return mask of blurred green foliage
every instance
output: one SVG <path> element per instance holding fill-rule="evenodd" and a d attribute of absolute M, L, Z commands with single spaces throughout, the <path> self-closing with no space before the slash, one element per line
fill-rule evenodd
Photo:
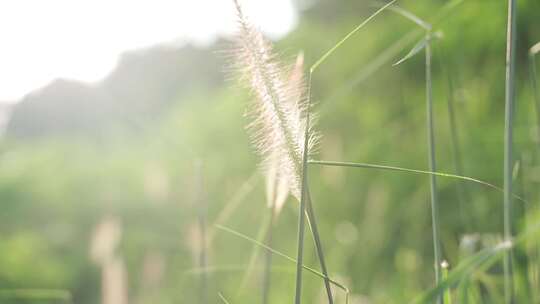
<path fill-rule="evenodd" d="M 225 210 L 233 210 L 222 224 L 255 238 L 268 215 L 262 178 L 258 178 L 258 163 L 244 129 L 249 119 L 243 115 L 250 96 L 231 81 L 209 89 L 196 90 L 174 103 L 154 122 L 144 121 L 128 133 L 123 127 L 113 128 L 105 138 L 48 137 L 37 139 L 8 138 L 1 144 L 0 171 L 0 288 L 48 288 L 69 290 L 77 304 L 100 302 L 101 269 L 90 260 L 90 245 L 95 227 L 107 214 L 120 218 L 123 234 L 116 254 L 124 259 L 127 268 L 130 303 L 198 303 L 201 271 L 197 271 L 200 240 L 196 233 L 201 212 L 206 214 L 207 232 L 214 235 L 208 247 L 208 303 L 219 303 L 218 291 L 232 303 L 251 303 L 261 301 L 262 258 L 244 287 L 240 285 L 255 245 L 214 228 L 213 224 Z M 310 168 L 310 184 L 331 275 L 351 289 L 353 303 L 405 303 L 432 286 L 433 271 L 428 179 L 424 176 L 364 169 L 314 167 Z M 391 66 L 417 42 L 412 39 L 368 77 L 361 77 L 380 54 L 416 28 L 413 23 L 387 11 L 352 38 L 320 67 L 313 79 L 313 94 L 320 117 L 317 127 L 323 136 L 317 159 L 355 161 L 425 169 L 427 165 L 424 102 L 424 63 L 422 53 L 396 67 Z M 463 174 L 502 186 L 502 161 L 506 19 L 506 1 L 464 0 L 434 27 L 445 35 L 434 44 L 434 96 L 439 172 L 457 172 L 447 102 L 453 97 Z M 463 256 L 502 236 L 502 194 L 480 185 L 439 178 L 443 254 L 451 269 Z M 540 177 L 537 132 L 526 61 L 528 47 L 540 39 L 540 1 L 519 1 L 516 139 L 516 154 L 521 170 L 515 189 L 531 203 L 516 202 L 516 230 L 521 230 L 523 217 L 538 204 Z M 374 10 L 366 1 L 318 1 L 302 13 L 299 26 L 276 46 L 285 59 L 293 57 L 302 49 L 310 65 Z M 294 257 L 295 253 L 297 204 L 291 198 L 276 222 L 273 248 Z M 294 290 L 294 265 L 275 256 L 272 283 L 271 303 L 290 303 Z M 487 303 L 498 303 L 502 289 L 501 269 L 496 265 L 473 277 L 470 290 Z M 400 5 L 429 21 L 447 1 L 399 1 Z M 322 303 L 325 296 L 321 279 L 306 273 L 305 303 Z M 164 265 L 161 279 L 148 284 L 145 261 L 157 254 Z M 538 260 L 526 255 L 534 245 L 518 249 L 515 257 L 518 271 L 523 264 L 538 268 Z M 520 303 L 529 303 L 528 271 L 518 272 Z M 195 162 L 202 162 L 203 193 L 196 192 Z M 311 239 L 307 238 L 307 265 L 318 267 Z M 336 290 L 340 304 L 344 297 Z"/>

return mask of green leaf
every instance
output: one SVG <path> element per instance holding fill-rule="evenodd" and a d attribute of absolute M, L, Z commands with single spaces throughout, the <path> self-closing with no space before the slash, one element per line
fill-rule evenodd
<path fill-rule="evenodd" d="M 451 271 L 447 278 L 442 281 L 435 287 L 423 293 L 411 302 L 413 304 L 418 304 L 431 303 L 438 296 L 444 293 L 445 290 L 457 284 L 461 285 L 464 280 L 470 280 L 470 276 L 473 272 L 481 267 L 485 267 L 491 263 L 496 261 L 502 257 L 504 252 L 509 250 L 524 242 L 526 239 L 537 238 L 540 231 L 540 221 L 530 226 L 523 232 L 519 235 L 511 242 L 508 241 L 502 242 L 495 246 L 484 249 L 475 254 L 464 259 L 455 269 Z M 466 282 L 468 285 L 470 282 Z"/>
<path fill-rule="evenodd" d="M 425 48 L 428 42 L 428 37 L 425 37 L 417 43 L 409 52 L 407 55 L 406 55 L 401 59 L 392 65 L 395 66 L 396 66 L 400 64 L 409 59 L 417 54 Z"/>
<path fill-rule="evenodd" d="M 443 294 L 445 290 L 469 277 L 475 270 L 489 262 L 493 261 L 505 251 L 512 247 L 512 243 L 504 242 L 496 246 L 484 249 L 462 261 L 448 276 L 448 277 L 435 287 L 422 294 L 410 303 L 417 304 L 432 303 L 439 295 Z"/>

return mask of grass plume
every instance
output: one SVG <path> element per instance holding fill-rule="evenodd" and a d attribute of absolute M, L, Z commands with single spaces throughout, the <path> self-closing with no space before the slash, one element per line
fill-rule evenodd
<path fill-rule="evenodd" d="M 243 80 L 247 83 L 255 98 L 251 109 L 253 120 L 248 128 L 257 151 L 262 158 L 262 166 L 266 171 L 272 195 L 271 200 L 275 203 L 277 197 L 286 197 L 285 193 L 290 192 L 300 203 L 300 208 L 298 224 L 298 248 L 295 302 L 300 303 L 302 284 L 302 268 L 306 191 L 305 187 L 306 181 L 305 173 L 307 166 L 307 160 L 316 143 L 317 136 L 309 130 L 311 116 L 309 115 L 306 88 L 301 71 L 297 66 L 291 68 L 280 62 L 272 50 L 271 44 L 265 39 L 260 31 L 253 27 L 244 15 L 238 1 L 235 1 L 239 25 L 237 60 Z M 325 280 L 329 298 L 329 303 L 333 303 L 328 280 Z M 292 80 L 287 81 L 286 70 L 292 70 Z M 287 184 L 288 189 L 284 188 Z"/>
<path fill-rule="evenodd" d="M 238 47 L 236 51 L 238 67 L 241 72 L 241 77 L 253 93 L 254 103 L 251 107 L 251 114 L 253 119 L 248 128 L 257 151 L 263 159 L 262 164 L 266 171 L 275 170 L 276 180 L 288 185 L 290 193 L 300 201 L 301 194 L 303 142 L 306 125 L 306 104 L 305 85 L 293 86 L 288 84 L 286 71 L 292 69 L 286 65 L 281 63 L 273 52 L 271 44 L 265 39 L 260 31 L 251 25 L 243 13 L 239 3 L 235 0 L 239 24 Z M 316 136 L 312 135 L 309 140 L 308 151 L 312 151 L 316 141 Z"/>

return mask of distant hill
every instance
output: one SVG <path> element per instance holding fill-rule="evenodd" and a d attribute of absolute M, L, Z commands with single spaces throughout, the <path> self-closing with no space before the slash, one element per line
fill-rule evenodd
<path fill-rule="evenodd" d="M 125 123 L 131 120 L 146 121 L 160 116 L 169 106 L 194 90 L 205 90 L 214 88 L 223 82 L 222 61 L 212 49 L 201 49 L 190 46 L 179 48 L 160 46 L 147 49 L 128 52 L 121 57 L 117 66 L 111 74 L 98 84 L 92 85 L 65 79 L 59 79 L 42 88 L 27 95 L 11 109 L 11 116 L 7 124 L 5 133 L 8 138 L 33 138 L 50 136 L 81 135 L 101 136 L 106 133 L 110 126 Z"/>

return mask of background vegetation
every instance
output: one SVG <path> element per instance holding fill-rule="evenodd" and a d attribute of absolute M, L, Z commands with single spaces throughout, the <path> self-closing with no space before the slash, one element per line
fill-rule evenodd
<path fill-rule="evenodd" d="M 203 289 L 208 303 L 219 303 L 218 291 L 232 303 L 253 303 L 261 300 L 263 251 L 252 243 L 215 228 L 215 222 L 262 241 L 268 219 L 263 180 L 245 129 L 248 119 L 243 116 L 250 96 L 232 82 L 225 81 L 224 60 L 218 51 L 228 49 L 229 42 L 222 41 L 206 49 L 169 50 L 157 48 L 126 55 L 116 71 L 97 89 L 63 80 L 25 98 L 14 110 L 1 145 L 0 164 L 0 285 L 2 290 L 35 288 L 68 290 L 76 304 L 100 302 L 101 271 L 90 255 L 93 231 L 104 218 L 115 217 L 123 233 L 114 254 L 125 262 L 130 303 L 199 303 Z M 433 286 L 433 260 L 428 176 L 364 169 L 313 167 L 310 171 L 310 185 L 331 276 L 351 289 L 351 303 L 405 303 Z M 313 96 L 319 116 L 318 128 L 323 137 L 317 159 L 363 162 L 426 169 L 424 60 L 421 54 L 395 67 L 391 64 L 402 58 L 421 36 L 413 23 L 386 11 L 348 41 L 320 67 L 313 80 Z M 444 36 L 433 43 L 434 108 L 438 171 L 470 176 L 502 186 L 506 17 L 506 1 L 467 0 L 440 15 L 447 1 L 402 1 L 398 4 L 434 24 Z M 515 202 L 516 232 L 523 230 L 525 216 L 533 214 L 540 196 L 539 134 L 528 71 L 528 49 L 540 39 L 540 1 L 518 1 L 517 66 L 515 140 L 516 171 L 514 189 L 530 203 Z M 439 178 L 440 217 L 443 255 L 452 267 L 466 256 L 502 239 L 502 193 L 480 185 Z M 301 11 L 300 25 L 276 45 L 283 58 L 293 61 L 298 51 L 303 50 L 307 67 L 375 10 L 368 1 L 317 1 Z M 534 242 L 515 251 L 518 304 L 538 299 L 538 262 Z M 295 257 L 298 204 L 291 198 L 275 221 L 273 248 Z M 470 276 L 477 303 L 498 303 L 502 297 L 502 269 L 497 263 Z M 294 294 L 294 264 L 275 256 L 270 298 L 272 303 L 290 303 Z M 324 303 L 325 296 L 321 278 L 305 273 L 305 303 Z M 307 236 L 305 264 L 319 268 L 311 239 Z M 208 243 L 205 269 L 201 269 L 201 218 Z M 24 303 L 7 297 L 1 303 Z M 335 289 L 339 302 L 344 296 Z"/>

